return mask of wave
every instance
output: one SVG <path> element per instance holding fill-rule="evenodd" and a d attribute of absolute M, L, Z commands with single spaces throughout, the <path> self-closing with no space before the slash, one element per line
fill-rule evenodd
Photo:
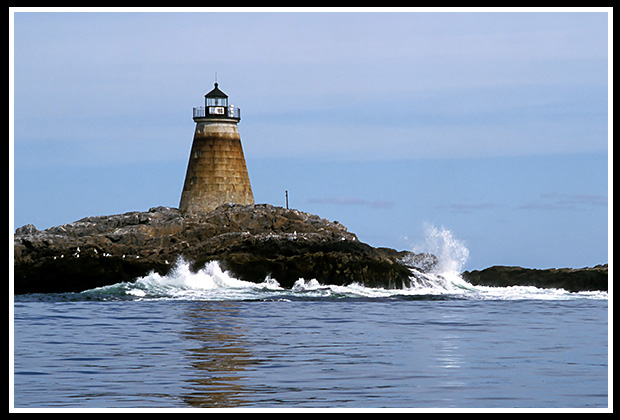
<path fill-rule="evenodd" d="M 46 295 L 39 298 L 45 300 L 126 300 L 165 299 L 225 301 L 264 300 L 342 299 L 439 300 L 459 299 L 488 300 L 543 299 L 547 300 L 596 299 L 607 299 L 607 292 L 587 292 L 573 293 L 560 289 L 544 289 L 524 286 L 498 287 L 474 286 L 463 279 L 460 274 L 469 256 L 469 252 L 464 242 L 455 238 L 452 232 L 442 227 L 426 226 L 424 242 L 411 251 L 430 255 L 426 270 L 411 269 L 410 283 L 401 289 L 370 288 L 356 283 L 343 286 L 321 284 L 315 279 L 300 279 L 289 289 L 281 287 L 277 281 L 267 276 L 261 284 L 240 280 L 221 268 L 217 261 L 210 262 L 197 272 L 192 272 L 187 261 L 179 259 L 168 274 L 163 276 L 154 271 L 131 282 L 124 282 L 88 290 L 80 293 L 51 297 Z"/>
<path fill-rule="evenodd" d="M 570 300 L 578 298 L 607 299 L 607 292 L 588 292 L 572 293 L 562 289 L 544 289 L 533 287 L 516 286 L 510 287 L 496 287 L 474 286 L 454 272 L 436 273 L 425 273 L 412 269 L 410 286 L 399 289 L 371 288 L 355 283 L 344 286 L 322 284 L 315 279 L 299 279 L 291 289 L 282 288 L 275 279 L 268 277 L 261 283 L 253 283 L 238 279 L 222 269 L 218 262 L 213 261 L 197 272 L 191 272 L 189 263 L 180 259 L 168 275 L 162 276 L 153 272 L 132 282 L 124 282 L 88 290 L 78 294 L 82 299 L 95 300 L 117 300 L 124 299 L 133 300 L 152 299 L 207 300 L 211 301 L 278 300 L 357 299 L 447 300 L 456 299 L 489 300 L 539 299 L 550 300 Z"/>
<path fill-rule="evenodd" d="M 190 271 L 190 264 L 183 259 L 179 259 L 174 265 L 170 272 L 164 276 L 153 272 L 132 282 L 124 282 L 88 290 L 80 293 L 93 298 L 100 297 L 167 299 L 212 300 L 236 300 L 253 299 L 258 294 L 269 291 L 283 290 L 276 281 L 268 277 L 260 284 L 244 281 L 236 278 L 222 269 L 217 261 L 212 261 L 206 264 L 205 267 L 196 272 Z"/>
<path fill-rule="evenodd" d="M 561 289 L 540 288 L 529 286 L 494 287 L 486 286 L 474 286 L 461 277 L 461 273 L 469 257 L 469 251 L 464 242 L 454 237 L 451 231 L 443 227 L 439 228 L 427 224 L 424 228 L 424 240 L 422 244 L 413 247 L 413 252 L 436 256 L 436 262 L 426 273 L 412 269 L 411 285 L 410 289 L 430 294 L 438 294 L 469 299 L 481 299 L 504 300 L 525 299 L 566 300 L 580 298 L 607 299 L 607 292 L 598 291 L 574 293 Z"/>

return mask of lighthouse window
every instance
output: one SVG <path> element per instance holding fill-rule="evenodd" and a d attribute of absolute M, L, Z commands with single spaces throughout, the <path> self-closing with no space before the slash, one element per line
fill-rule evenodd
<path fill-rule="evenodd" d="M 207 98 L 206 105 L 210 107 L 211 106 L 227 106 L 227 98 L 220 98 L 214 97 L 216 98 Z"/>
<path fill-rule="evenodd" d="M 197 176 L 196 178 L 195 176 L 191 178 L 191 184 L 195 185 L 197 182 Z"/>
<path fill-rule="evenodd" d="M 199 158 L 201 153 L 201 151 L 200 150 L 196 150 L 194 154 L 195 159 L 196 158 Z"/>
<path fill-rule="evenodd" d="M 225 108 L 220 106 L 212 106 L 214 107 L 209 107 L 209 114 L 222 115 L 226 114 L 225 113 Z"/>

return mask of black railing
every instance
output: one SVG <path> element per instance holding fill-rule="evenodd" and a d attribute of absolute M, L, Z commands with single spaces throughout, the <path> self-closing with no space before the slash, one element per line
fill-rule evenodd
<path fill-rule="evenodd" d="M 212 106 L 206 107 L 202 106 L 193 108 L 193 118 L 230 118 L 240 120 L 240 108 L 236 107 L 233 105 L 226 106 L 228 107 Z"/>

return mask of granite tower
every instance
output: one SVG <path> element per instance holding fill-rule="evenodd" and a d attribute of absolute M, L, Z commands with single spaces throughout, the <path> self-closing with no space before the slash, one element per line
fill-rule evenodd
<path fill-rule="evenodd" d="M 196 123 L 195 132 L 179 207 L 182 213 L 197 214 L 208 212 L 225 203 L 253 204 L 254 200 L 247 169 L 237 124 L 240 120 L 240 108 L 228 104 L 228 96 L 220 90 L 216 82 L 213 89 L 205 95 L 205 106 L 193 108 L 193 118 Z"/>

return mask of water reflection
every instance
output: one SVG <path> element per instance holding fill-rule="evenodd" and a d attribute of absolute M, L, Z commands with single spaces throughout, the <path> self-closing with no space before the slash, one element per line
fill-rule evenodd
<path fill-rule="evenodd" d="M 456 314 L 442 314 L 438 319 L 430 321 L 429 324 L 433 326 L 434 332 L 432 339 L 433 346 L 436 363 L 436 367 L 440 369 L 459 369 L 463 367 L 463 358 L 460 344 L 465 330 L 471 330 L 471 324 L 463 320 Z"/>
<path fill-rule="evenodd" d="M 444 369 L 458 369 L 462 367 L 463 362 L 459 347 L 457 344 L 458 337 L 445 337 L 437 343 L 436 354 L 436 358 L 438 363 L 438 367 Z"/>
<path fill-rule="evenodd" d="M 230 407 L 246 405 L 251 401 L 246 397 L 250 391 L 244 387 L 244 373 L 250 366 L 259 363 L 254 358 L 249 345 L 244 340 L 244 330 L 243 317 L 239 314 L 240 308 L 236 302 L 198 302 L 190 306 L 187 315 L 188 329 L 182 333 L 184 338 L 193 342 L 188 351 L 188 356 L 191 375 L 186 381 L 186 387 L 190 392 L 181 397 L 187 404 L 197 407 Z"/>

